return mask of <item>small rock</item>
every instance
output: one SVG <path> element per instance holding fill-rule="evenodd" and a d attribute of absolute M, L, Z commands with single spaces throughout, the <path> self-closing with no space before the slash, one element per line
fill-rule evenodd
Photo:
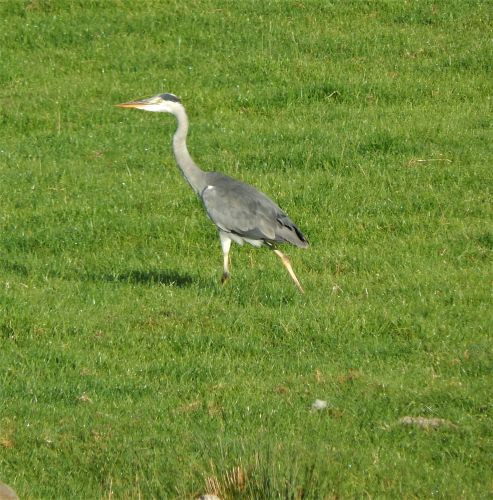
<path fill-rule="evenodd" d="M 13 489 L 8 486 L 8 485 L 1 483 L 0 484 L 0 500 L 19 500 L 19 498 Z"/>
<path fill-rule="evenodd" d="M 78 397 L 78 400 L 84 403 L 92 403 L 92 399 L 85 393 L 82 394 L 82 395 Z"/>
<path fill-rule="evenodd" d="M 320 411 L 325 409 L 329 406 L 328 405 L 327 401 L 316 399 L 312 405 L 312 409 L 315 410 Z"/>
<path fill-rule="evenodd" d="M 406 425 L 413 425 L 418 426 L 424 428 L 437 428 L 442 426 L 451 427 L 456 427 L 453 423 L 447 420 L 439 418 L 414 417 L 410 416 L 406 416 L 399 419 L 399 423 Z"/>

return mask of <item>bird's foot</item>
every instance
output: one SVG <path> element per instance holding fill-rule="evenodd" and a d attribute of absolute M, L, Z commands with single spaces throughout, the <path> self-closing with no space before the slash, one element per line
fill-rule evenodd
<path fill-rule="evenodd" d="M 230 279 L 230 274 L 228 272 L 224 272 L 221 278 L 221 284 L 225 285 L 224 284 Z"/>

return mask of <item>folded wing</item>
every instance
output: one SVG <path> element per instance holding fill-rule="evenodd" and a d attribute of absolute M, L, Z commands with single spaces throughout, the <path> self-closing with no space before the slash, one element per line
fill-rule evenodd
<path fill-rule="evenodd" d="M 264 194 L 249 185 L 218 173 L 211 172 L 207 174 L 207 185 L 201 194 L 205 208 L 210 218 L 222 231 L 252 240 L 260 240 L 266 243 L 287 242 L 299 247 L 308 247 L 308 242 L 301 232 L 284 211 Z"/>

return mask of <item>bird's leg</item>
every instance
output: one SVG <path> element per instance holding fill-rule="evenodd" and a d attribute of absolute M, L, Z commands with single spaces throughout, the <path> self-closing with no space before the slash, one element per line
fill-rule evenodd
<path fill-rule="evenodd" d="M 222 285 L 230 278 L 229 267 L 229 253 L 232 241 L 228 236 L 221 232 L 220 233 L 220 237 L 221 245 L 223 253 L 223 274 L 221 280 Z"/>
<path fill-rule="evenodd" d="M 273 251 L 281 260 L 281 261 L 286 268 L 292 279 L 297 287 L 301 293 L 305 293 L 299 281 L 294 272 L 290 262 L 289 258 L 280 251 L 277 249 L 273 249 Z"/>
<path fill-rule="evenodd" d="M 224 253 L 223 260 L 223 266 L 224 270 L 221 279 L 221 283 L 223 284 L 230 278 L 229 267 L 229 255 L 228 253 Z"/>

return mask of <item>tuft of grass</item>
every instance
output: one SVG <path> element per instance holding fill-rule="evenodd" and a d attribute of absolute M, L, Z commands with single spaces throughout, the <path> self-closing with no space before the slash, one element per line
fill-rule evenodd
<path fill-rule="evenodd" d="M 188 2 L 142 0 L 137 7 L 121 1 L 7 0 L 0 2 L 0 126 L 0 480 L 12 486 L 21 498 L 189 498 L 209 491 L 225 498 L 439 497 L 484 498 L 491 494 L 492 418 L 492 226 L 491 7 L 480 0 L 400 2 L 248 1 L 199 0 Z M 310 239 L 309 251 L 286 250 L 307 293 L 301 297 L 278 261 L 268 251 L 233 247 L 231 283 L 220 287 L 221 253 L 216 232 L 174 165 L 170 144 L 175 125 L 169 117 L 118 110 L 112 104 L 165 91 L 181 95 L 191 119 L 189 150 L 204 170 L 219 170 L 253 184 L 277 200 Z M 328 404 L 321 412 L 311 408 L 317 398 Z"/>

